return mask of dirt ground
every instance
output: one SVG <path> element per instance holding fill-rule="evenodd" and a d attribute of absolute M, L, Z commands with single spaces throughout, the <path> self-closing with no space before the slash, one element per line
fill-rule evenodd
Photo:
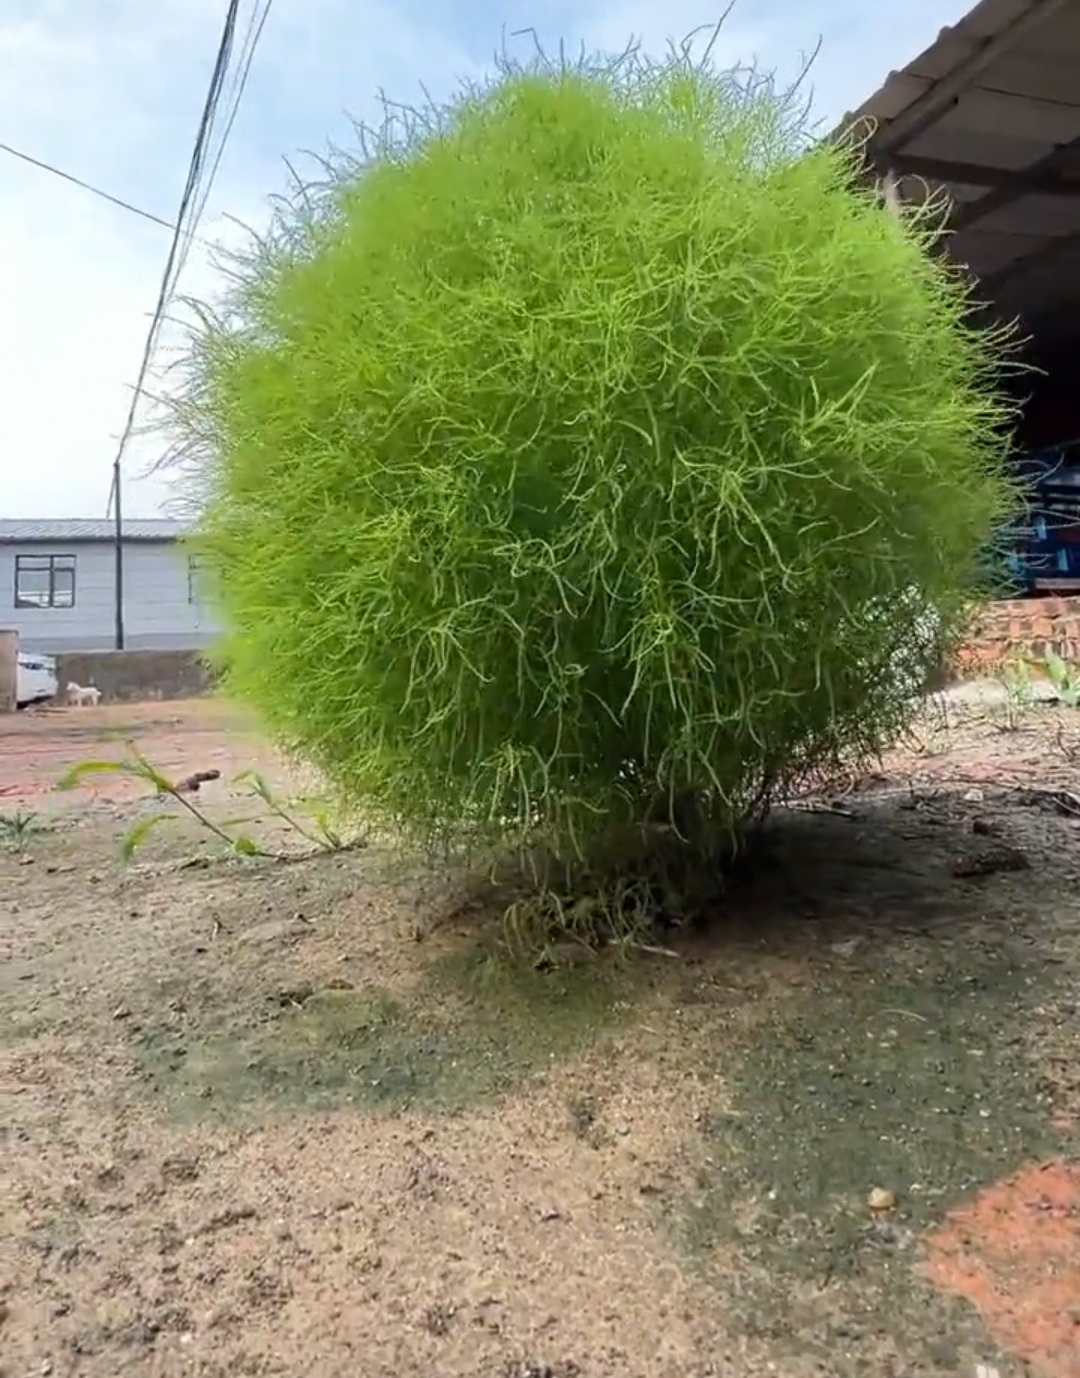
<path fill-rule="evenodd" d="M 0 726 L 0 1117 L 4 1138 L 0 1256 L 0 1375 L 325 1375 L 329 1378 L 796 1378 L 1078 1377 L 1080 1364 L 1080 711 L 977 699 L 930 706 L 913 740 L 843 797 L 776 814 L 766 854 L 705 932 L 627 965 L 594 958 L 526 971 L 491 959 L 487 920 L 461 882 L 371 847 L 319 854 L 233 778 L 256 765 L 307 829 L 316 829 L 316 789 L 276 760 L 248 725 L 218 702 L 27 713 Z M 93 776 L 65 794 L 53 788 L 71 764 L 121 753 L 130 738 L 163 773 L 221 772 L 189 799 L 275 856 L 230 859 L 190 815 L 155 828 L 126 863 L 117 846 L 133 824 L 163 810 L 136 780 Z"/>

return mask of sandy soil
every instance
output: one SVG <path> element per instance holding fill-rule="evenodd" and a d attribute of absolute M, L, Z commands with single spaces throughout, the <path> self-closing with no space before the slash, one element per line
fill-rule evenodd
<path fill-rule="evenodd" d="M 977 1374 L 1069 1378 L 1080 1375 L 1080 1025 L 1080 713 L 1045 705 L 954 702 L 929 709 L 913 742 L 839 798 L 776 817 L 765 857 L 703 934 L 626 968 L 598 959 L 532 972 L 491 961 L 483 912 L 463 918 L 461 882 L 370 848 L 302 857 L 309 846 L 232 779 L 257 765 L 303 823 L 317 816 L 313 782 L 296 778 L 237 716 L 216 703 L 48 712 L 5 720 L 0 738 L 0 1109 L 5 1155 L 0 1242 L 0 1375 L 325 1375 L 329 1378 L 644 1378 Z M 129 738 L 166 774 L 220 770 L 193 798 L 211 817 L 290 859 L 227 859 L 190 816 L 156 829 L 126 864 L 116 848 L 133 823 L 160 809 L 138 782 L 100 777 L 58 796 L 53 785 L 78 760 L 120 754 Z"/>

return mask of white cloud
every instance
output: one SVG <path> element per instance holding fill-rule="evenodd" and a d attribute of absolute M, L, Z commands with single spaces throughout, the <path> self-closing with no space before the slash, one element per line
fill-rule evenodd
<path fill-rule="evenodd" d="M 116 436 L 123 424 L 168 245 L 167 232 L 0 152 L 0 516 L 96 515 L 104 511 Z M 0 138 L 168 219 L 174 214 L 222 20 L 222 0 L 4 0 L 0 12 Z M 472 8 L 397 0 L 276 0 L 210 208 L 209 236 L 224 230 L 223 211 L 258 224 L 268 195 L 283 185 L 281 156 L 350 137 L 344 111 L 369 115 L 378 87 L 406 100 L 419 93 L 421 81 L 439 96 L 478 71 L 475 58 L 496 50 L 502 32 L 521 27 L 519 0 L 475 0 Z M 787 0 L 740 0 L 721 34 L 715 56 L 727 63 L 753 61 L 790 77 L 821 36 L 826 45 L 813 74 L 823 113 L 836 117 L 932 40 L 938 26 L 962 12 L 964 0 L 911 0 L 883 31 L 879 14 L 855 0 L 833 0 L 810 8 Z M 620 51 L 632 36 L 654 53 L 718 17 L 717 0 L 584 0 L 563 32 L 569 43 Z M 157 511 L 167 489 L 161 479 L 129 484 L 126 511 L 141 516 Z M 215 279 L 203 252 L 195 250 L 183 287 L 197 295 L 212 295 Z M 155 454 L 154 441 L 138 440 L 128 469 L 137 474 Z M 564 17 L 559 0 L 546 11 L 551 26 Z M 545 44 L 560 36 L 543 30 Z"/>

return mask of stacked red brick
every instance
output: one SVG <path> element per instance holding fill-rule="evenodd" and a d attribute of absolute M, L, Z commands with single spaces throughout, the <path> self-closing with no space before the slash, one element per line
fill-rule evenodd
<path fill-rule="evenodd" d="M 960 674 L 969 675 L 984 667 L 993 667 L 1006 660 L 1019 659 L 1037 661 L 1051 651 L 1070 664 L 1080 664 L 1080 598 L 1044 597 L 1042 598 L 993 602 L 983 606 L 976 616 L 971 633 L 958 655 Z"/>

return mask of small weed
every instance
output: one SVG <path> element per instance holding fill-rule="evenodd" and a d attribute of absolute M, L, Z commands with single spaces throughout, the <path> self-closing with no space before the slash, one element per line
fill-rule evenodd
<path fill-rule="evenodd" d="M 1043 667 L 1056 692 L 1059 702 L 1071 709 L 1080 709 L 1080 670 L 1070 665 L 1055 653 L 1049 651 L 1043 658 Z"/>
<path fill-rule="evenodd" d="M 600 1148 L 605 1141 L 605 1133 L 599 1118 L 599 1112 L 594 1100 L 588 1096 L 571 1100 L 568 1107 L 571 1126 L 576 1137 L 593 1148 Z"/>
<path fill-rule="evenodd" d="M 36 813 L 18 810 L 0 813 L 0 841 L 17 851 L 21 852 L 33 834 L 43 831 L 44 826 Z"/>
<path fill-rule="evenodd" d="M 936 692 L 927 697 L 922 714 L 912 727 L 910 734 L 913 747 L 920 756 L 933 757 L 945 755 L 951 750 L 953 738 L 953 715 L 948 698 L 944 693 Z"/>
<path fill-rule="evenodd" d="M 286 806 L 276 799 L 264 777 L 254 770 L 247 770 L 236 777 L 235 783 L 249 787 L 251 793 L 263 803 L 268 810 L 320 850 L 337 851 L 345 849 L 347 844 L 330 820 L 329 812 L 321 808 L 313 813 L 310 826 L 300 822 L 294 809 Z"/>
<path fill-rule="evenodd" d="M 193 776 L 181 781 L 170 780 L 147 760 L 132 743 L 127 742 L 128 755 L 121 759 L 83 761 L 74 767 L 60 780 L 57 789 L 72 789 L 90 775 L 123 775 L 145 782 L 153 798 L 169 798 L 183 811 L 153 813 L 137 820 L 125 834 L 120 845 L 123 860 L 130 860 L 141 845 L 160 826 L 186 814 L 226 846 L 231 854 L 247 857 L 278 857 L 259 845 L 248 833 L 236 830 L 241 820 L 214 821 L 192 798 L 199 784 L 216 777 L 216 772 Z M 277 801 L 266 781 L 255 771 L 246 771 L 237 777 L 237 783 L 246 785 L 272 815 L 283 821 L 319 851 L 339 851 L 348 844 L 323 820 L 314 829 L 304 826 L 291 811 Z"/>
<path fill-rule="evenodd" d="M 441 1337 L 447 1335 L 452 1327 L 457 1312 L 454 1306 L 442 1304 L 437 1304 L 428 1308 L 424 1314 L 423 1319 L 424 1328 L 432 1335 Z"/>
<path fill-rule="evenodd" d="M 1019 731 L 1034 702 L 1031 667 L 1028 662 L 1018 657 L 1003 664 L 999 672 L 998 681 L 1005 690 L 1006 694 L 999 723 L 1000 730 L 1011 733 Z"/>
<path fill-rule="evenodd" d="M 575 1133 L 579 1138 L 587 1139 L 595 1128 L 597 1120 L 597 1111 L 595 1102 L 588 1098 L 574 1099 L 569 1106 L 570 1119 Z"/>
<path fill-rule="evenodd" d="M 146 783 L 154 797 L 172 799 L 204 828 L 226 845 L 230 852 L 242 856 L 268 856 L 248 834 L 232 832 L 213 821 L 189 796 L 189 792 L 181 788 L 182 782 L 174 782 L 163 775 L 140 753 L 133 743 L 127 742 L 128 757 L 118 760 L 89 760 L 76 764 L 58 783 L 57 788 L 63 790 L 74 788 L 88 776 L 117 775 L 132 777 Z M 155 813 L 139 819 L 125 834 L 121 843 L 121 854 L 124 860 L 130 860 L 141 845 L 162 824 L 173 821 L 178 815 L 167 813 Z"/>

